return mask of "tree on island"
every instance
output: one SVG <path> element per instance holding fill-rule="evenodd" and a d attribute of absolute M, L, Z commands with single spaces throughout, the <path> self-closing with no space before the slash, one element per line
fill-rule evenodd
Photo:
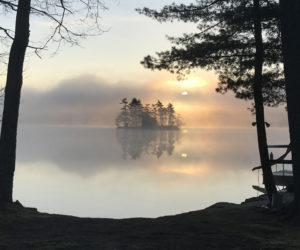
<path fill-rule="evenodd" d="M 62 43 L 70 43 L 72 46 L 78 44 L 79 39 L 86 38 L 89 34 L 94 35 L 100 33 L 99 24 L 99 16 L 100 10 L 105 8 L 100 0 L 79 1 L 69 0 L 52 1 L 48 0 L 43 1 L 37 0 L 0 0 L 0 7 L 3 14 L 6 15 L 11 14 L 16 15 L 15 30 L 13 31 L 1 25 L 0 28 L 1 35 L 0 40 L 3 44 L 7 44 L 6 38 L 12 40 L 7 67 L 7 72 L 2 122 L 0 144 L 0 202 L 12 202 L 13 184 L 13 180 L 15 168 L 16 152 L 16 143 L 21 90 L 23 82 L 23 67 L 26 50 L 28 47 L 34 50 L 38 55 L 41 50 L 46 49 L 49 43 L 52 42 L 58 43 L 58 49 Z M 40 46 L 36 46 L 36 43 L 30 43 L 30 16 L 34 15 L 49 21 L 50 34 Z M 77 24 L 72 26 L 67 23 Z"/>
<path fill-rule="evenodd" d="M 166 109 L 167 115 L 167 122 L 169 126 L 174 126 L 176 121 L 175 110 L 173 104 L 169 103 Z"/>
<path fill-rule="evenodd" d="M 180 127 L 181 123 L 179 116 L 175 111 L 173 104 L 169 103 L 167 107 L 164 107 L 163 103 L 159 100 L 154 104 L 149 104 L 143 105 L 139 98 L 133 98 L 129 104 L 128 103 L 127 98 L 123 98 L 120 104 L 122 104 L 121 111 L 117 117 L 115 122 L 118 128 L 138 128 L 161 129 L 177 129 Z"/>
<path fill-rule="evenodd" d="M 140 100 L 135 98 L 133 98 L 129 105 L 130 114 L 133 127 L 137 127 L 135 128 L 141 127 L 142 121 L 142 117 L 143 107 Z"/>
<path fill-rule="evenodd" d="M 281 44 L 277 2 L 273 0 L 251 0 L 246 1 L 234 0 L 227 1 L 201 0 L 193 4 L 173 4 L 165 6 L 159 11 L 146 8 L 137 10 L 141 13 L 162 22 L 178 20 L 180 21 L 197 23 L 198 32 L 184 35 L 178 38 L 168 37 L 174 45 L 170 50 L 157 53 L 156 56 L 146 56 L 142 62 L 145 67 L 150 69 L 167 70 L 181 77 L 190 72 L 191 69 L 202 68 L 213 70 L 219 75 L 218 92 L 223 94 L 230 90 L 234 92 L 237 98 L 254 101 L 252 110 L 256 117 L 258 145 L 264 181 L 270 202 L 273 194 L 277 192 L 270 165 L 265 126 L 264 106 L 277 106 L 285 101 L 284 80 L 282 67 Z"/>

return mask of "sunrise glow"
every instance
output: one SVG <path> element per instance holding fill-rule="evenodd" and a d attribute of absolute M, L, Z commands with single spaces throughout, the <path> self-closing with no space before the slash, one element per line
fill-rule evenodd
<path fill-rule="evenodd" d="M 193 88 L 202 87 L 208 84 L 202 79 L 198 77 L 195 77 L 181 81 L 176 82 L 181 86 L 185 88 Z"/>
<path fill-rule="evenodd" d="M 276 247 L 288 249 L 300 249 L 299 229 L 300 197 L 297 193 L 300 185 L 300 176 L 292 169 L 299 164 L 291 156 L 298 155 L 297 134 L 299 104 L 296 99 L 300 94 L 297 84 L 298 73 L 294 66 L 299 64 L 300 50 L 297 32 L 300 28 L 300 1 L 268 1 L 162 0 L 147 1 L 63 0 L 58 1 L 24 0 L 0 0 L 0 44 L 0 128 L 0 249 L 97 249 L 196 249 L 259 249 Z M 291 102 L 284 102 L 285 97 L 291 95 Z M 269 170 L 257 166 L 262 162 Z M 254 50 L 255 56 L 247 55 Z M 284 92 L 287 83 L 290 87 Z"/>

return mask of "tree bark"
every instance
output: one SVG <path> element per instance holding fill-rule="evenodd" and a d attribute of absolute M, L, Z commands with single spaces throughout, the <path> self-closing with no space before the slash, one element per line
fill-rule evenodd
<path fill-rule="evenodd" d="M 297 214 L 300 215 L 300 102 L 299 104 L 300 96 L 300 25 L 300 0 L 281 0 L 280 3 L 281 14 L 282 32 L 283 55 L 284 59 L 284 66 L 286 86 L 287 103 L 289 127 L 291 144 L 292 154 L 293 173 L 295 186 L 295 205 Z"/>
<path fill-rule="evenodd" d="M 13 184 L 13 178 L 15 169 L 16 149 L 17 127 L 18 123 L 20 96 L 21 94 L 23 66 L 26 50 L 29 40 L 29 24 L 31 0 L 18 0 L 18 7 L 16 16 L 15 35 L 11 48 L 9 58 L 5 91 L 5 95 L 3 111 L 1 132 L 0 145 L 0 202 L 12 202 Z"/>
<path fill-rule="evenodd" d="M 260 0 L 254 0 L 254 21 L 255 43 L 256 50 L 255 57 L 255 66 L 254 87 L 253 85 L 255 107 L 256 121 L 259 152 L 263 175 L 263 179 L 268 196 L 270 202 L 272 202 L 272 196 L 277 193 L 277 191 L 274 180 L 269 160 L 269 156 L 267 144 L 267 140 L 265 124 L 264 109 L 264 105 L 262 91 L 262 83 L 263 57 L 264 51 L 262 37 L 262 33 L 260 11 Z"/>

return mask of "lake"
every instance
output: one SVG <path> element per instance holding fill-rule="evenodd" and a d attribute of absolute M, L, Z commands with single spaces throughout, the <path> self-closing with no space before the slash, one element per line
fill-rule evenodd
<path fill-rule="evenodd" d="M 251 169 L 259 164 L 256 136 L 255 128 L 243 129 L 183 129 L 179 131 L 151 131 L 92 128 L 37 126 L 21 125 L 18 135 L 17 163 L 14 187 L 14 199 L 18 199 L 23 205 L 37 208 L 42 212 L 55 213 L 88 217 L 105 217 L 116 218 L 139 217 L 155 217 L 202 209 L 220 201 L 239 203 L 250 197 L 258 195 L 251 186 L 262 182 L 257 172 L 253 173 Z M 269 144 L 288 144 L 288 134 L 287 129 L 281 128 L 268 129 Z"/>

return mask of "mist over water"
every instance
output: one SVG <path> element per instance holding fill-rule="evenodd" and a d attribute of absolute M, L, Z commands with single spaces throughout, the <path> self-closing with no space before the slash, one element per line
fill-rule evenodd
<path fill-rule="evenodd" d="M 110 217 L 114 218 L 135 217 L 155 217 L 201 209 L 220 201 L 241 202 L 245 199 L 257 194 L 250 185 L 258 185 L 258 173 L 252 173 L 251 169 L 259 164 L 255 129 L 184 129 L 180 131 L 170 130 L 134 130 L 66 127 L 36 126 L 23 126 L 19 130 L 18 136 L 19 140 L 15 181 L 14 198 L 20 200 L 24 205 L 37 207 L 40 211 L 89 217 Z M 287 129 L 268 129 L 269 144 L 281 144 L 288 143 L 288 136 Z"/>

